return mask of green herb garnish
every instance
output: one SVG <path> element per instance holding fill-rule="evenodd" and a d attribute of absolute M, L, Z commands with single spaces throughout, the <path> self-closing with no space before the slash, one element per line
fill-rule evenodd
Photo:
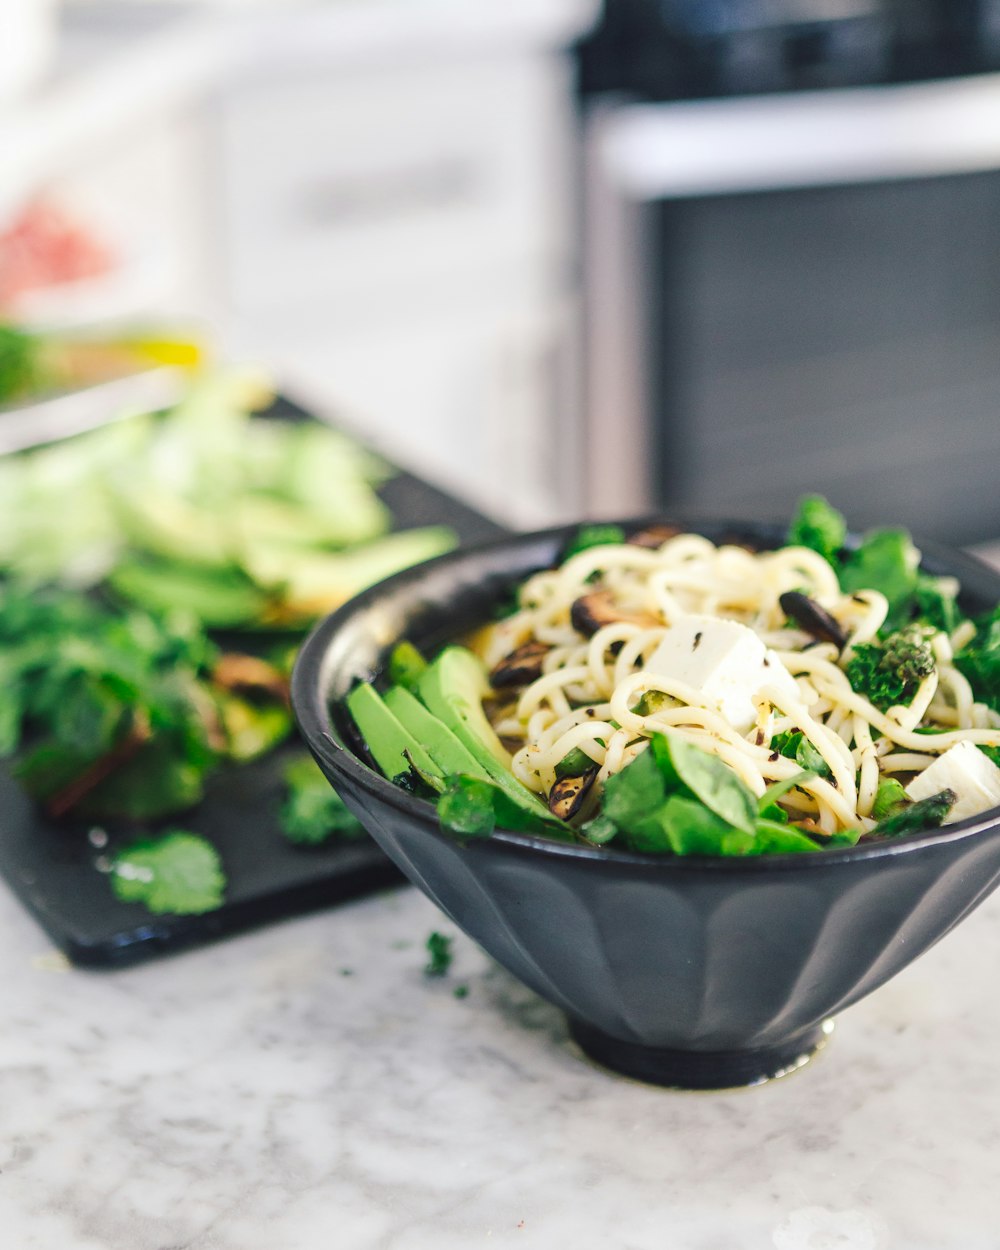
<path fill-rule="evenodd" d="M 303 754 L 284 768 L 283 778 L 287 792 L 279 814 L 280 828 L 290 841 L 305 845 L 318 845 L 332 838 L 355 840 L 366 836 L 361 824 L 330 785 L 312 758 Z"/>
<path fill-rule="evenodd" d="M 453 959 L 452 950 L 452 938 L 432 930 L 426 941 L 426 948 L 429 958 L 424 970 L 425 975 L 429 977 L 442 977 L 446 975 L 450 968 Z"/>
<path fill-rule="evenodd" d="M 218 853 L 203 837 L 186 831 L 174 830 L 156 837 L 138 841 L 116 855 L 111 864 L 111 883 L 114 894 L 122 902 L 141 903 L 153 914 L 191 915 L 216 910 L 222 903 L 226 880 Z"/>

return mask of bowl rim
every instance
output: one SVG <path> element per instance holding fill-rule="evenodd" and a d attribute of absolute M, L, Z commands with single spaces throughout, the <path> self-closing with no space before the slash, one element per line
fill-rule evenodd
<path fill-rule="evenodd" d="M 785 853 L 741 857 L 657 855 L 653 853 L 559 841 L 534 834 L 497 828 L 486 838 L 463 839 L 440 828 L 433 803 L 403 790 L 365 763 L 349 746 L 335 738 L 325 693 L 326 660 L 333 638 L 350 620 L 370 609 L 384 596 L 418 586 L 430 571 L 473 563 L 491 553 L 566 540 L 587 524 L 618 525 L 631 533 L 653 524 L 680 525 L 687 532 L 699 533 L 699 523 L 717 530 L 773 537 L 786 531 L 788 522 L 726 517 L 690 510 L 662 510 L 625 518 L 585 519 L 465 545 L 399 572 L 367 588 L 324 617 L 310 632 L 298 652 L 291 677 L 291 701 L 295 719 L 309 749 L 320 764 L 367 792 L 373 798 L 416 821 L 428 834 L 469 847 L 494 845 L 516 854 L 608 865 L 641 866 L 645 872 L 743 874 L 773 870 L 784 871 L 863 862 L 906 854 L 1000 832 L 1000 807 L 948 825 L 896 840 L 822 850 L 816 855 Z M 935 575 L 956 576 L 964 589 L 962 570 L 994 583 L 996 599 L 1000 603 L 1000 572 L 970 552 L 914 537 L 913 542 L 921 554 L 920 568 L 942 566 Z M 859 534 L 850 532 L 846 546 L 857 545 Z"/>

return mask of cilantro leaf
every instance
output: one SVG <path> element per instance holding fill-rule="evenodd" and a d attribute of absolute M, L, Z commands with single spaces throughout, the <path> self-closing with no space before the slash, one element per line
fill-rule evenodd
<path fill-rule="evenodd" d="M 123 902 L 144 904 L 153 914 L 189 915 L 204 913 L 218 908 L 222 903 L 226 880 L 218 853 L 204 838 L 186 831 L 174 830 L 154 838 L 142 839 L 117 854 L 112 863 L 110 880 L 113 892 Z"/>
<path fill-rule="evenodd" d="M 308 845 L 317 845 L 333 837 L 352 840 L 364 837 L 365 832 L 361 824 L 349 810 L 310 756 L 302 755 L 288 764 L 282 774 L 287 793 L 279 813 L 280 828 L 291 842 Z"/>

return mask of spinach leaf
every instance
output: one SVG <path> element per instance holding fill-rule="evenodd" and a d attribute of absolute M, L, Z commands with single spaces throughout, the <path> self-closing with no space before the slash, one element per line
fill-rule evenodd
<path fill-rule="evenodd" d="M 629 831 L 662 805 L 666 796 L 666 787 L 653 749 L 646 749 L 619 772 L 609 777 L 605 786 L 602 813 L 623 831 Z"/>
<path fill-rule="evenodd" d="M 788 531 L 787 540 L 789 545 L 806 547 L 821 554 L 832 564 L 836 565 L 837 557 L 846 537 L 846 523 L 844 517 L 820 495 L 807 495 L 800 499 Z"/>
<path fill-rule="evenodd" d="M 733 827 L 752 833 L 757 815 L 756 800 L 752 792 L 730 767 L 717 757 L 677 736 L 655 735 L 656 759 L 662 759 L 667 750 L 673 772 L 685 788 L 709 810 Z"/>
<path fill-rule="evenodd" d="M 887 629 L 895 629 L 906 622 L 913 597 L 917 588 L 919 556 L 907 531 L 900 529 L 878 529 L 867 534 L 859 547 L 843 557 L 839 573 L 841 587 L 847 593 L 868 589 L 879 590 L 888 600 L 889 610 L 885 625 Z"/>

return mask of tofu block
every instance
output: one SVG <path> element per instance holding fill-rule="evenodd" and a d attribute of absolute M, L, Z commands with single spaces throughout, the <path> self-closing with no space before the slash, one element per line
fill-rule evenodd
<path fill-rule="evenodd" d="M 953 823 L 1000 805 L 1000 769 L 976 746 L 969 742 L 960 742 L 948 749 L 911 782 L 905 789 L 908 797 L 915 800 L 927 798 L 945 789 L 952 789 L 958 797 L 945 823 Z"/>
<path fill-rule="evenodd" d="M 757 713 L 752 699 L 764 685 L 775 685 L 792 697 L 799 697 L 795 680 L 779 659 L 752 630 L 738 622 L 700 615 L 688 615 L 675 622 L 647 662 L 644 671 L 682 682 L 699 690 L 737 732 L 746 733 L 755 723 Z"/>

